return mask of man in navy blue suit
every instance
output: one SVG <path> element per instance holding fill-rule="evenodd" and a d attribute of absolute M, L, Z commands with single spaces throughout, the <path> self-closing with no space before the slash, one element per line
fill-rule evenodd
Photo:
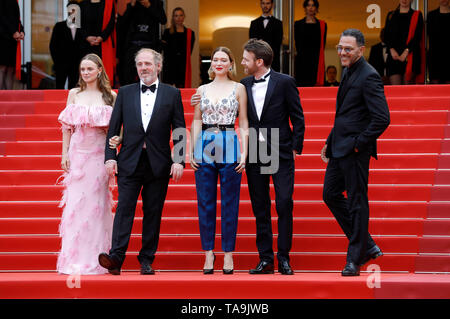
<path fill-rule="evenodd" d="M 348 29 L 342 33 L 337 49 L 338 55 L 344 68 L 342 78 L 337 95 L 334 126 L 329 135 L 321 153 L 322 159 L 328 163 L 324 181 L 323 198 L 349 240 L 346 264 L 342 272 L 342 276 L 358 276 L 361 266 L 370 260 L 382 256 L 382 251 L 375 243 L 368 232 L 369 216 L 368 189 L 369 164 L 371 157 L 377 158 L 376 140 L 386 129 L 390 123 L 390 115 L 384 92 L 384 87 L 380 75 L 364 58 L 365 40 L 363 34 L 357 29 Z M 347 191 L 347 198 L 342 194 Z"/>
<path fill-rule="evenodd" d="M 246 164 L 246 171 L 253 212 L 256 218 L 257 233 L 256 240 L 260 260 L 256 268 L 250 270 L 250 274 L 267 274 L 274 273 L 274 264 L 273 239 L 271 221 L 270 179 L 272 176 L 275 192 L 276 209 L 278 216 L 278 240 L 277 247 L 278 271 L 285 275 L 292 275 L 293 271 L 290 265 L 289 253 L 292 245 L 293 221 L 293 197 L 295 170 L 295 157 L 302 153 L 305 126 L 302 108 L 295 79 L 287 75 L 276 72 L 270 68 L 273 58 L 273 52 L 269 44 L 262 40 L 251 39 L 245 44 L 242 63 L 245 71 L 249 76 L 240 81 L 246 87 L 248 98 L 248 105 L 247 109 L 250 132 L 255 132 L 249 136 L 249 157 Z M 268 149 L 270 153 L 266 160 L 264 149 Z"/>

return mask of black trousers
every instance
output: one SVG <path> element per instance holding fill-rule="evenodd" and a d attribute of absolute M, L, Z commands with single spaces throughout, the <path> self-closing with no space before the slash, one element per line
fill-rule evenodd
<path fill-rule="evenodd" d="M 349 241 L 347 253 L 347 262 L 352 262 L 359 264 L 364 257 L 368 249 L 372 248 L 375 244 L 368 231 L 369 217 L 368 188 L 368 183 L 370 156 L 368 152 L 355 152 L 342 158 L 330 158 L 326 171 L 324 183 L 323 198 L 326 204 L 333 214 Z M 345 190 L 347 194 L 347 198 L 342 194 Z"/>
<path fill-rule="evenodd" d="M 285 261 L 289 261 L 289 255 L 292 245 L 293 221 L 293 197 L 295 170 L 294 160 L 280 160 L 278 171 L 273 174 L 261 174 L 261 165 L 256 163 L 246 163 L 246 169 L 250 198 L 254 215 L 256 219 L 256 243 L 261 261 L 274 262 L 273 241 L 273 237 L 271 219 L 270 179 L 272 177 L 275 193 L 275 199 L 276 209 L 278 216 L 278 227 L 277 258 L 279 262 Z"/>
<path fill-rule="evenodd" d="M 159 239 L 162 211 L 168 188 L 169 178 L 157 178 L 152 174 L 151 165 L 146 152 L 144 149 L 141 153 L 140 159 L 134 174 L 130 176 L 122 176 L 118 175 L 118 204 L 113 225 L 112 244 L 110 255 L 118 261 L 122 265 L 125 259 L 125 254 L 128 246 L 133 224 L 138 196 L 141 192 L 143 206 L 142 247 L 138 256 L 139 263 L 146 261 L 153 264 L 158 244 Z"/>
<path fill-rule="evenodd" d="M 79 77 L 79 70 L 78 68 L 79 62 L 77 63 L 74 62 L 73 66 L 68 66 L 57 68 L 55 69 L 56 85 L 56 89 L 64 89 L 65 87 L 66 80 L 68 77 L 68 88 L 69 90 L 73 88 L 77 85 Z"/>

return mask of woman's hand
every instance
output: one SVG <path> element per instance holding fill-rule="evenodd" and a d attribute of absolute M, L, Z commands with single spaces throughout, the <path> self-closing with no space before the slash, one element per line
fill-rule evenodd
<path fill-rule="evenodd" d="M 109 147 L 112 149 L 116 149 L 121 143 L 122 142 L 122 138 L 119 136 L 114 136 L 109 139 Z"/>
<path fill-rule="evenodd" d="M 238 173 L 242 173 L 244 171 L 245 167 L 246 159 L 247 155 L 245 154 L 241 154 L 240 162 L 239 163 L 237 167 L 236 165 L 235 171 Z"/>
<path fill-rule="evenodd" d="M 68 154 L 64 153 L 65 154 L 62 154 L 61 164 L 61 168 L 66 172 L 68 172 L 70 168 L 70 162 Z"/>
<path fill-rule="evenodd" d="M 196 162 L 194 158 L 194 152 L 195 151 L 191 150 L 190 155 L 190 165 L 193 170 L 196 171 L 198 170 L 199 166 Z"/>
<path fill-rule="evenodd" d="M 399 56 L 395 49 L 391 48 L 390 51 L 391 55 L 394 60 L 399 60 Z"/>
<path fill-rule="evenodd" d="M 407 59 L 409 53 L 409 49 L 405 49 L 402 54 L 398 59 L 402 62 L 405 62 Z"/>

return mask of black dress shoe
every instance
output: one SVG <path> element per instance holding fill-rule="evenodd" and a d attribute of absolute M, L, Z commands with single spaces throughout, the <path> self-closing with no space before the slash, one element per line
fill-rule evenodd
<path fill-rule="evenodd" d="M 223 269 L 223 274 L 227 275 L 235 273 L 234 272 L 234 270 L 232 269 Z"/>
<path fill-rule="evenodd" d="M 381 256 L 383 256 L 383 253 L 380 248 L 376 245 L 367 251 L 367 252 L 365 256 L 362 261 L 361 260 L 360 266 L 362 266 L 372 259 L 375 259 Z"/>
<path fill-rule="evenodd" d="M 209 274 L 213 274 L 214 272 L 214 265 L 216 258 L 215 254 L 213 253 L 214 258 L 213 261 L 213 268 L 209 269 L 203 269 L 203 274 L 207 275 Z"/>
<path fill-rule="evenodd" d="M 249 270 L 249 274 L 274 274 L 274 264 L 266 261 L 260 261 L 256 267 L 255 269 L 251 269 Z"/>
<path fill-rule="evenodd" d="M 352 262 L 347 262 L 347 263 L 342 271 L 342 276 L 359 276 L 360 274 L 360 266 Z"/>
<path fill-rule="evenodd" d="M 118 262 L 111 256 L 106 253 L 101 253 L 98 258 L 99 262 L 100 265 L 105 268 L 108 269 L 108 272 L 113 275 L 120 275 L 120 266 Z"/>
<path fill-rule="evenodd" d="M 283 275 L 294 275 L 294 273 L 288 261 L 281 261 L 283 262 L 279 262 L 278 267 L 278 272 L 282 274 Z"/>
<path fill-rule="evenodd" d="M 143 262 L 141 265 L 141 269 L 140 271 L 141 275 L 154 275 L 155 273 L 155 271 L 154 270 L 149 262 Z"/>

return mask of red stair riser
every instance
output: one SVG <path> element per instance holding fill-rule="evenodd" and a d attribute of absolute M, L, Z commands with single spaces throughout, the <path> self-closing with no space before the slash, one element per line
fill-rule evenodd
<path fill-rule="evenodd" d="M 2 219 L 0 225 L 0 233 L 7 235 L 18 235 L 22 234 L 29 235 L 43 234 L 50 235 L 55 235 L 59 233 L 60 218 L 53 219 Z M 409 235 L 407 236 L 421 235 L 422 231 L 422 220 L 416 220 L 388 219 L 390 220 L 371 219 L 369 228 L 371 235 Z M 344 235 L 334 218 L 331 217 L 327 219 L 308 219 L 294 218 L 293 233 L 299 235 L 303 234 L 308 235 L 314 234 L 323 235 Z M 161 234 L 194 235 L 199 235 L 198 217 L 172 219 L 174 218 L 163 217 L 161 225 Z M 245 235 L 254 235 L 256 230 L 255 218 L 240 216 L 238 223 L 238 234 Z M 142 217 L 135 217 L 133 225 L 132 234 L 141 234 L 142 230 Z M 221 225 L 220 212 L 218 212 L 218 216 L 216 224 L 216 233 L 221 235 Z M 277 219 L 275 216 L 272 220 L 273 233 L 277 235 Z M 3 239 L 0 236 L 0 252 L 2 252 L 4 247 L 1 243 Z"/>
<path fill-rule="evenodd" d="M 57 218 L 61 217 L 62 209 L 58 207 L 58 201 L 50 202 L 16 202 L 0 201 L 0 218 Z M 370 216 L 376 218 L 426 218 L 428 205 L 426 202 L 387 202 L 370 201 Z M 293 213 L 294 217 L 304 217 L 327 218 L 333 217 L 329 210 L 322 201 L 311 202 L 299 201 L 294 201 L 294 209 Z M 170 200 L 166 200 L 163 212 L 163 217 L 198 217 L 196 200 L 186 202 Z M 239 217 L 254 217 L 250 202 L 242 200 L 240 204 Z M 143 217 L 141 200 L 138 200 L 135 217 Z M 274 201 L 272 201 L 272 217 L 277 216 Z M 220 201 L 218 201 L 217 211 L 220 212 Z M 449 212 L 450 204 L 442 208 L 446 208 Z"/>
<path fill-rule="evenodd" d="M 423 201 L 430 200 L 430 186 L 402 185 L 379 185 L 375 184 L 369 186 L 369 198 L 373 200 L 421 200 Z M 60 200 L 63 187 L 58 185 L 56 186 L 41 186 L 37 188 L 30 186 L 0 186 L 0 201 L 11 200 L 17 201 L 24 200 Z M 296 184 L 294 190 L 293 200 L 322 200 L 323 185 L 300 185 Z M 167 198 L 183 200 L 196 200 L 196 191 L 194 187 L 183 185 L 171 184 L 168 189 Z M 241 187 L 241 192 L 240 196 L 241 200 L 249 200 L 248 186 L 244 184 Z M 273 185 L 271 185 L 271 199 L 274 199 L 275 195 L 273 189 Z M 114 188 L 113 193 L 114 198 L 117 198 L 117 188 Z M 218 190 L 217 195 L 220 199 L 220 191 Z"/>
<path fill-rule="evenodd" d="M 2 252 L 56 253 L 60 252 L 61 242 L 60 238 L 55 236 L 50 237 L 9 237 L 3 238 L 0 242 L 0 248 Z M 329 236 L 325 237 L 320 237 L 294 236 L 291 253 L 329 253 L 331 252 L 345 254 L 347 250 L 348 241 L 344 236 L 336 237 Z M 202 251 L 201 244 L 199 236 L 173 236 L 161 235 L 159 241 L 158 250 L 161 254 L 165 253 L 178 251 L 182 252 L 197 251 Z M 383 250 L 383 252 L 389 254 L 401 252 L 410 253 L 416 253 L 418 249 L 418 239 L 413 237 L 406 238 L 398 237 L 377 238 L 377 243 Z M 236 253 L 243 253 L 251 251 L 255 251 L 256 243 L 255 236 L 238 236 L 236 242 Z M 133 252 L 140 250 L 142 242 L 141 236 L 132 236 L 128 247 L 128 251 Z M 215 243 L 215 250 L 221 253 L 221 240 L 220 236 L 216 236 Z M 276 235 L 273 248 L 276 252 Z"/>
<path fill-rule="evenodd" d="M 417 139 L 438 138 L 442 138 L 444 133 L 445 125 L 436 124 L 434 125 L 415 125 L 416 129 L 412 130 L 410 125 L 390 125 L 380 138 L 388 139 L 404 139 L 413 138 Z M 36 128 L 35 126 L 30 128 L 0 128 L 0 136 L 8 136 L 10 131 L 16 131 L 16 141 L 60 141 L 62 137 L 60 127 L 54 127 L 48 128 L 44 127 Z M 305 139 L 326 139 L 330 133 L 332 126 L 320 125 L 307 127 L 305 133 Z"/>
<path fill-rule="evenodd" d="M 370 168 L 381 169 L 404 169 L 411 168 L 415 169 L 426 168 L 435 168 L 439 157 L 435 154 L 409 154 L 405 155 L 391 154 L 378 154 L 378 160 L 371 159 Z M 12 169 L 13 170 L 21 170 L 25 169 L 36 170 L 55 170 L 60 169 L 60 156 L 49 156 L 45 157 L 39 156 L 10 156 L 6 157 L 0 157 L 0 170 Z M 319 154 L 304 154 L 297 157 L 295 161 L 295 169 L 323 169 L 327 166 L 321 159 Z"/>
<path fill-rule="evenodd" d="M 20 254 L 14 255 L 4 254 L 0 254 L 0 271 L 13 270 L 26 270 L 31 271 L 36 270 L 55 271 L 56 267 L 57 254 L 41 254 L 37 255 L 29 254 Z M 345 253 L 341 254 L 292 254 L 290 257 L 290 263 L 295 270 L 300 271 L 341 271 L 345 264 Z M 200 252 L 195 254 L 189 253 L 180 253 L 174 254 L 162 253 L 156 254 L 156 258 L 153 265 L 156 270 L 201 270 L 204 263 L 204 254 Z M 382 271 L 414 271 L 416 255 L 393 255 L 386 255 L 373 262 L 379 266 Z M 236 253 L 233 257 L 234 261 L 234 269 L 247 271 L 255 266 L 258 261 L 257 253 L 246 254 L 244 253 L 240 254 Z M 129 252 L 121 270 L 132 270 L 137 271 L 140 267 L 137 257 L 137 253 Z M 221 269 L 222 260 L 222 256 L 217 254 L 218 257 L 216 261 L 217 269 Z M 364 270 L 371 262 L 361 269 Z"/>
<path fill-rule="evenodd" d="M 409 170 L 377 170 L 371 169 L 369 177 L 369 184 L 434 184 L 434 171 L 425 169 L 421 170 L 415 170 L 413 175 Z M 0 172 L 0 185 L 54 185 L 59 177 L 63 174 L 63 171 L 33 171 L 21 170 L 19 171 L 6 171 Z M 297 169 L 295 175 L 295 180 L 297 183 L 310 184 L 318 184 L 323 183 L 325 173 L 325 169 L 317 170 L 305 170 Z M 194 171 L 189 168 L 185 168 L 181 182 L 185 184 L 195 184 Z M 247 178 L 245 173 L 242 174 L 242 183 L 247 184 Z"/>
<path fill-rule="evenodd" d="M 378 143 L 378 152 L 390 154 L 391 153 L 439 153 L 441 149 L 441 139 L 419 140 L 385 140 L 381 139 Z M 5 150 L 5 155 L 61 155 L 62 142 L 58 141 L 30 141 L 20 142 L 12 141 L 10 142 L 0 142 L 0 144 L 4 144 Z M 324 145 L 325 140 L 305 140 L 302 154 L 315 154 L 319 153 Z"/>

